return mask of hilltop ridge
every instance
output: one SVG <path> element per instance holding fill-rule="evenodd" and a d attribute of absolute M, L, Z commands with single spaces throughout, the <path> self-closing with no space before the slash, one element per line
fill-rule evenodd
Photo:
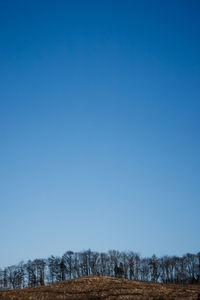
<path fill-rule="evenodd" d="M 134 281 L 125 279 L 102 276 L 85 276 L 82 277 L 71 279 L 45 286 L 32 288 L 27 288 L 20 290 L 14 290 L 0 291 L 0 299 L 5 300 L 56 300 L 60 299 L 73 300 L 97 300 L 104 299 L 112 300 L 116 299 L 137 300 L 173 300 L 177 299 L 182 300 L 200 300 L 200 285 L 187 285 L 152 283 L 153 282 Z"/>

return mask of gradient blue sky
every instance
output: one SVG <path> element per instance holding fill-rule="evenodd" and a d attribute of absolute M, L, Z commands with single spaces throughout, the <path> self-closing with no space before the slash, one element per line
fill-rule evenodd
<path fill-rule="evenodd" d="M 150 0 L 142 1 L 80 0 L 28 1 L 0 0 L 0 234 L 1 238 L 0 255 L 0 266 L 10 265 L 23 260 L 62 254 L 69 249 L 78 251 L 90 248 L 99 251 L 113 249 L 138 251 L 143 255 L 181 255 L 187 252 L 196 252 L 200 250 L 199 230 L 200 226 L 200 175 L 200 38 L 200 1 L 170 1 Z"/>

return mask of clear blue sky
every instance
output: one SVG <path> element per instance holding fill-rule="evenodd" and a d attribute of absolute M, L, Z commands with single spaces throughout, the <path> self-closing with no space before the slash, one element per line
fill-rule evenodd
<path fill-rule="evenodd" d="M 0 234 L 1 238 L 0 255 L 0 266 L 6 266 L 23 260 L 62 254 L 69 249 L 76 251 L 87 249 L 105 251 L 112 249 L 139 251 L 143 256 L 155 254 L 181 255 L 187 252 L 196 252 L 200 250 L 199 230 L 200 226 L 200 136 L 200 1 L 170 1 L 150 0 L 142 1 L 80 0 L 28 1 L 0 0 Z"/>

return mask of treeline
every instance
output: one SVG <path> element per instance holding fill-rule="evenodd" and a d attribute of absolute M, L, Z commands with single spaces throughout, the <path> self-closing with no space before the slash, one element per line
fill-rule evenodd
<path fill-rule="evenodd" d="M 83 276 L 95 275 L 100 276 L 110 276 L 130 279 L 131 280 L 137 280 L 157 282 L 168 283 L 200 283 L 200 252 L 197 254 L 187 254 L 181 257 L 173 256 L 169 257 L 169 256 L 160 257 L 155 256 L 142 258 L 140 255 L 131 251 L 127 252 L 120 252 L 115 250 L 111 250 L 106 253 L 101 253 L 88 250 L 87 251 L 77 252 L 68 251 L 61 257 L 52 256 L 46 259 L 36 259 L 32 261 L 30 259 L 27 263 L 22 262 L 17 265 L 10 266 L 0 270 L 0 289 L 16 289 L 28 287 L 42 286 L 47 284 L 61 281 L 67 279 Z"/>

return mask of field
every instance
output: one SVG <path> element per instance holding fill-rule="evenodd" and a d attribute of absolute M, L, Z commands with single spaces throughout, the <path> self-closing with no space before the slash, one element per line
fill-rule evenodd
<path fill-rule="evenodd" d="M 200 285 L 185 285 L 163 284 L 128 280 L 124 279 L 105 277 L 87 276 L 89 277 L 82 277 L 64 281 L 47 286 L 32 288 L 28 288 L 21 290 L 0 291 L 0 299 L 5 300 L 55 300 L 59 299 L 74 300 L 94 300 L 107 299 L 111 300 L 118 299 L 136 300 L 138 299 L 145 300 L 149 299 L 154 300 L 171 300 L 175 299 L 186 300 L 194 300 L 200 299 Z"/>

